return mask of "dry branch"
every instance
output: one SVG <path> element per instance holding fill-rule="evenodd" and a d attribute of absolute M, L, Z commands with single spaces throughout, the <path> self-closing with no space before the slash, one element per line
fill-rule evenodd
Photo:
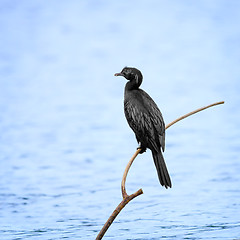
<path fill-rule="evenodd" d="M 142 149 L 138 149 L 129 161 L 125 169 L 122 180 L 121 185 L 122 195 L 123 199 L 117 207 L 113 212 L 107 221 L 102 228 L 97 237 L 96 240 L 101 240 L 104 235 L 114 220 L 120 212 L 126 205 L 129 202 L 136 197 L 142 194 L 144 194 L 143 193 L 142 189 L 140 189 L 134 193 L 130 195 L 127 194 L 125 186 L 126 180 L 127 175 L 130 168 L 134 160 L 137 156 L 141 150 Z M 178 118 L 167 125 L 166 125 L 165 129 L 169 128 L 171 126 L 179 121 L 196 113 L 211 107 L 214 106 L 221 104 L 224 104 L 224 101 L 220 101 L 222 102 L 217 102 L 201 108 L 195 110 Z"/>
<path fill-rule="evenodd" d="M 211 107 L 214 106 L 222 104 L 224 104 L 224 101 L 219 101 L 221 102 L 218 102 L 208 105 L 204 107 L 202 107 L 193 111 L 182 116 L 173 121 L 167 125 L 166 125 L 165 129 L 169 128 L 171 126 L 179 121 L 184 119 L 185 118 L 190 116 L 196 113 Z"/>

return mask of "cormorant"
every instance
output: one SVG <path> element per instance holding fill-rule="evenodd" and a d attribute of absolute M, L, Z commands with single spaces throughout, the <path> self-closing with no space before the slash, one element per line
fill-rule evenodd
<path fill-rule="evenodd" d="M 142 82 L 143 78 L 142 74 L 137 68 L 124 67 L 120 73 L 116 73 L 115 76 L 121 76 L 125 77 L 128 81 L 125 86 L 124 101 L 124 113 L 129 125 L 134 132 L 142 154 L 148 147 L 152 152 L 152 154 L 157 171 L 159 180 L 162 186 L 164 186 L 167 188 L 172 186 L 169 174 L 162 154 L 161 148 L 163 152 L 165 148 L 165 124 L 161 113 L 155 102 L 153 100 L 146 92 L 139 88 Z"/>

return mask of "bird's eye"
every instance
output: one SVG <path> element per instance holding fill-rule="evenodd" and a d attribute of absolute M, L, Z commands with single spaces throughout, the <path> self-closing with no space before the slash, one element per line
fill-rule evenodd
<path fill-rule="evenodd" d="M 135 78 L 135 74 L 134 73 L 130 73 L 131 77 L 131 78 Z"/>

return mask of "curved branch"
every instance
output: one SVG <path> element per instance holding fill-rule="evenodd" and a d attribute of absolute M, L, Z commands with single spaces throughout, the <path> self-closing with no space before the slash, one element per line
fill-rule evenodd
<path fill-rule="evenodd" d="M 126 204 L 136 197 L 142 194 L 144 194 L 143 193 L 142 189 L 140 189 L 134 193 L 130 195 L 127 194 L 125 186 L 126 180 L 127 175 L 130 168 L 134 160 L 137 156 L 141 150 L 142 149 L 138 149 L 129 161 L 125 169 L 122 180 L 121 185 L 122 195 L 123 199 L 121 202 L 113 212 L 107 221 L 102 228 L 97 237 L 96 240 L 98 240 L 102 239 L 102 238 L 114 220 L 120 212 L 125 206 Z M 204 107 L 198 109 L 182 116 L 173 121 L 167 125 L 166 125 L 165 129 L 169 128 L 171 126 L 179 121 L 196 113 L 206 109 L 213 106 L 214 106 L 225 103 L 222 100 L 221 102 L 217 102 Z"/>
<path fill-rule="evenodd" d="M 127 175 L 130 168 L 133 162 L 139 153 L 140 153 L 141 149 L 139 148 L 132 157 L 129 161 L 126 167 L 123 175 L 121 184 L 122 196 L 124 198 L 128 196 L 127 192 L 126 191 L 125 184 Z"/>
<path fill-rule="evenodd" d="M 134 193 L 130 195 L 129 196 L 126 192 L 125 184 L 127 175 L 130 168 L 134 160 L 137 156 L 141 150 L 142 149 L 138 149 L 132 157 L 128 163 L 125 169 L 123 176 L 121 185 L 122 195 L 123 199 L 113 212 L 107 221 L 102 228 L 97 237 L 96 240 L 98 240 L 102 239 L 102 238 L 114 220 L 120 212 L 125 206 L 129 202 L 136 197 L 142 194 L 144 194 L 143 193 L 142 189 L 140 189 Z"/>
<path fill-rule="evenodd" d="M 221 102 L 217 102 L 200 108 L 195 110 L 196 111 L 189 112 L 189 113 L 182 116 L 173 121 L 167 125 L 166 125 L 165 129 L 169 128 L 171 126 L 181 120 L 183 120 L 183 119 L 188 117 L 196 113 L 211 107 L 214 106 L 222 104 L 224 104 L 224 101 L 219 101 Z"/>

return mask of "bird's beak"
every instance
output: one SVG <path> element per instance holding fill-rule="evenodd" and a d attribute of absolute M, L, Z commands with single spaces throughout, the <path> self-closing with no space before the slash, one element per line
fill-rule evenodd
<path fill-rule="evenodd" d="M 123 76 L 123 74 L 121 73 L 115 73 L 114 76 Z"/>

